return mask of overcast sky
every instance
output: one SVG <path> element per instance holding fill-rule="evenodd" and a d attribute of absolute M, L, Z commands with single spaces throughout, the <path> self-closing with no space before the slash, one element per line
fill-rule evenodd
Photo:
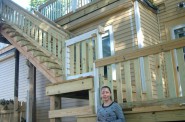
<path fill-rule="evenodd" d="M 26 9 L 29 8 L 29 4 L 30 0 L 11 0 L 13 1 L 19 5 Z"/>

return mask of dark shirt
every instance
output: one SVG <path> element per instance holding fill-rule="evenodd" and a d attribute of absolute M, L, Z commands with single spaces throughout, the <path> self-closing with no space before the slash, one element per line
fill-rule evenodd
<path fill-rule="evenodd" d="M 104 106 L 102 103 L 102 106 L 98 107 L 97 114 L 97 122 L 125 122 L 125 118 L 123 114 L 123 112 L 120 106 L 116 102 L 112 102 L 109 106 Z"/>

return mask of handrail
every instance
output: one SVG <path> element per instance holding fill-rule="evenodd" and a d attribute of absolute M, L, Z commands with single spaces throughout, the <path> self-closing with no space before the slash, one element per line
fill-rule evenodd
<path fill-rule="evenodd" d="M 169 103 L 172 97 L 174 99 L 173 104 L 179 104 L 180 101 L 176 99 L 183 101 L 185 96 L 185 72 L 184 74 L 185 64 L 184 52 L 185 46 L 185 37 L 165 42 L 143 48 L 125 52 L 124 51 L 120 52 L 114 56 L 109 57 L 97 60 L 95 62 L 96 67 L 99 75 L 100 87 L 104 85 L 108 85 L 113 90 L 117 90 L 117 101 L 124 107 L 133 107 L 146 106 L 157 101 L 161 101 L 162 105 L 167 98 Z M 144 71 L 145 78 L 141 79 L 141 75 L 144 73 L 139 70 L 143 67 Z M 111 76 L 114 71 L 116 78 L 115 82 Z M 140 62 L 143 62 L 144 65 L 140 65 Z M 105 73 L 105 68 L 107 69 Z M 183 97 L 183 99 L 180 98 Z"/>
<path fill-rule="evenodd" d="M 37 15 L 40 19 L 41 18 L 45 21 L 46 21 L 57 28 L 60 29 L 60 30 L 65 32 L 73 37 L 75 35 L 67 30 L 64 30 L 61 26 L 54 22 L 49 19 L 43 15 L 38 11 L 34 9 L 31 10 L 35 13 L 33 14 Z"/>
<path fill-rule="evenodd" d="M 45 7 L 57 1 L 58 0 L 50 0 L 45 3 L 39 6 L 38 9 L 39 11 Z"/>
<path fill-rule="evenodd" d="M 95 0 L 67 0 L 69 1 L 63 0 L 51 0 L 47 2 L 39 7 L 39 12 L 51 20 L 56 20 L 56 19 L 61 17 L 71 12 L 76 10 L 77 9 L 86 5 L 89 3 L 90 3 Z"/>
<path fill-rule="evenodd" d="M 120 62 L 121 61 L 125 61 L 134 59 L 139 57 L 144 56 L 155 54 L 162 52 L 171 50 L 175 48 L 179 48 L 185 46 L 185 38 L 181 38 L 179 39 L 177 40 L 179 41 L 171 41 L 173 40 L 166 42 L 160 43 L 155 45 L 144 47 L 146 48 L 139 49 L 128 51 L 124 52 L 126 51 L 119 52 L 119 54 L 109 57 L 101 59 L 99 59 L 95 61 L 96 67 L 99 67 L 107 65 L 114 63 Z"/>

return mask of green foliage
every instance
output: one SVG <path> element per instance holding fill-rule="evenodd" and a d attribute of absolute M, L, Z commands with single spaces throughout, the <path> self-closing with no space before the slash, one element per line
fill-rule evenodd
<path fill-rule="evenodd" d="M 42 4 L 46 2 L 48 0 L 30 0 L 30 4 L 31 8 L 35 8 Z"/>

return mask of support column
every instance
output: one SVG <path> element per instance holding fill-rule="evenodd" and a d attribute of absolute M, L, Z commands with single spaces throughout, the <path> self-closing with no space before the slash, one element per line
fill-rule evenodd
<path fill-rule="evenodd" d="M 14 88 L 14 122 L 19 122 L 19 118 L 18 113 L 19 115 L 18 110 L 19 105 L 18 100 L 18 92 L 19 78 L 19 51 L 17 50 L 15 50 L 15 73 Z"/>
<path fill-rule="evenodd" d="M 61 109 L 61 97 L 54 96 L 50 96 L 50 110 L 54 110 Z M 61 122 L 61 118 L 53 118 L 55 119 L 50 119 L 50 122 Z"/>
<path fill-rule="evenodd" d="M 29 72 L 28 75 L 29 73 L 28 80 L 29 85 L 28 90 L 27 101 L 26 118 L 26 122 L 36 122 L 36 69 L 33 64 L 28 61 L 27 60 L 27 64 L 29 68 Z"/>

